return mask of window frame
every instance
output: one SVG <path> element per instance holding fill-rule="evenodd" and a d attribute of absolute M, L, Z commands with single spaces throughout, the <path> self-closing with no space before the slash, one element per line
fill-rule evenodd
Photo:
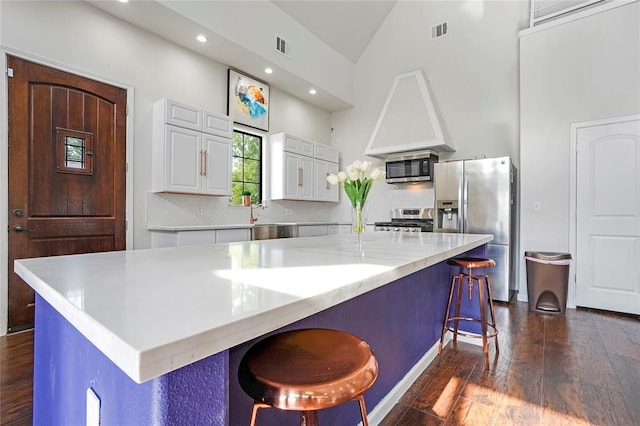
<path fill-rule="evenodd" d="M 242 183 L 241 191 L 245 190 L 247 184 L 252 185 L 257 185 L 258 189 L 258 193 L 251 196 L 251 200 L 252 204 L 257 204 L 262 202 L 264 190 L 264 142 L 265 136 L 239 129 L 234 128 L 232 131 L 232 157 L 231 180 L 231 194 L 229 200 L 230 205 L 237 206 L 242 206 L 242 197 L 238 196 L 237 202 L 234 198 L 234 189 L 238 183 Z M 258 182 L 245 180 L 244 167 L 242 173 L 242 180 L 238 180 L 234 179 L 236 159 L 242 159 L 243 165 L 245 160 L 258 161 L 258 170 L 257 172 Z M 243 141 L 247 137 L 258 139 L 259 149 L 259 154 L 258 158 L 246 157 L 244 149 L 245 145 L 243 144 L 242 156 L 236 156 L 236 144 L 235 142 L 236 134 L 242 135 Z"/>

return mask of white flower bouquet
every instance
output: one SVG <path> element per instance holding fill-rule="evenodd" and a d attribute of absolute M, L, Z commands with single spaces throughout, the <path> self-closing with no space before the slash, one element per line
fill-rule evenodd
<path fill-rule="evenodd" d="M 377 168 L 371 168 L 371 162 L 355 160 L 351 165 L 347 166 L 346 171 L 341 171 L 336 174 L 331 174 L 327 176 L 327 181 L 333 185 L 342 184 L 347 195 L 351 202 L 352 206 L 355 210 L 354 231 L 359 234 L 365 231 L 365 224 L 362 215 L 362 211 L 366 202 L 369 192 L 374 181 L 385 179 L 385 172 Z"/>

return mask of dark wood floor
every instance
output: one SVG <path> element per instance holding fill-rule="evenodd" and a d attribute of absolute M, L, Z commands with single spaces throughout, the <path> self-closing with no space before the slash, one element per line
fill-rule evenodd
<path fill-rule="evenodd" d="M 567 311 L 566 315 L 544 315 L 528 312 L 528 304 L 513 302 L 496 306 L 501 351 L 497 358 L 491 344 L 492 369 L 484 371 L 481 350 L 478 346 L 460 343 L 456 346 L 449 344 L 440 356 L 423 373 L 383 422 L 381 426 L 456 425 L 613 425 L 640 425 L 640 318 L 582 309 Z M 31 425 L 33 358 L 33 332 L 0 337 L 0 425 Z"/>
<path fill-rule="evenodd" d="M 538 314 L 529 312 L 527 303 L 496 304 L 500 351 L 497 359 L 491 343 L 490 359 L 493 364 L 488 372 L 484 371 L 482 351 L 478 346 L 460 343 L 455 347 L 450 343 L 440 356 L 423 373 L 383 422 L 381 426 L 454 425 L 630 425 L 640 425 L 640 318 L 582 309 L 567 311 L 566 315 Z"/>

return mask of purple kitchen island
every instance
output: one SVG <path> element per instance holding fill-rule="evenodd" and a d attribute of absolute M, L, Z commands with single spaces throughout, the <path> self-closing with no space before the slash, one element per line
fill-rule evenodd
<path fill-rule="evenodd" d="M 86 424 L 88 393 L 97 396 L 89 415 L 99 415 L 100 425 L 248 425 L 252 402 L 239 387 L 236 374 L 239 360 L 252 343 L 271 333 L 293 328 L 324 327 L 350 332 L 368 341 L 378 358 L 380 373 L 375 385 L 364 395 L 372 425 L 380 421 L 437 353 L 437 346 L 446 304 L 452 270 L 444 261 L 462 254 L 482 256 L 491 235 L 440 234 L 422 233 L 407 235 L 383 232 L 366 234 L 362 245 L 357 245 L 353 235 L 272 240 L 178 248 L 129 251 L 20 260 L 15 265 L 16 272 L 37 291 L 36 310 L 34 384 L 34 425 Z M 322 425 L 356 425 L 360 420 L 356 401 L 319 413 Z M 262 409 L 257 420 L 260 425 L 299 425 L 298 413 Z M 475 312 L 476 301 L 467 305 L 467 313 Z"/>

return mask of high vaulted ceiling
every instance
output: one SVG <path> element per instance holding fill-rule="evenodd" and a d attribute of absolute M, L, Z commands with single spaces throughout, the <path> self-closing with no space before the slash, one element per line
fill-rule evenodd
<path fill-rule="evenodd" d="M 379 27 L 385 19 L 395 4 L 396 0 L 372 1 L 298 0 L 290 1 L 272 1 L 279 7 L 308 30 L 323 41 L 330 47 L 355 63 L 358 59 Z"/>
<path fill-rule="evenodd" d="M 329 111 L 335 111 L 353 106 L 351 78 L 354 65 L 398 0 L 317 1 L 313 0 L 272 1 L 258 0 L 229 1 L 221 0 L 131 0 L 126 5 L 115 0 L 85 0 L 93 5 L 123 20 L 191 50 L 266 81 L 273 86 Z M 289 59 L 275 52 L 275 35 L 286 35 L 295 50 Z M 209 41 L 205 46 L 194 43 L 195 31 L 206 33 Z M 268 76 L 264 74 L 265 66 L 273 67 L 274 73 Z M 319 92 L 311 97 L 308 92 L 312 86 Z"/>

